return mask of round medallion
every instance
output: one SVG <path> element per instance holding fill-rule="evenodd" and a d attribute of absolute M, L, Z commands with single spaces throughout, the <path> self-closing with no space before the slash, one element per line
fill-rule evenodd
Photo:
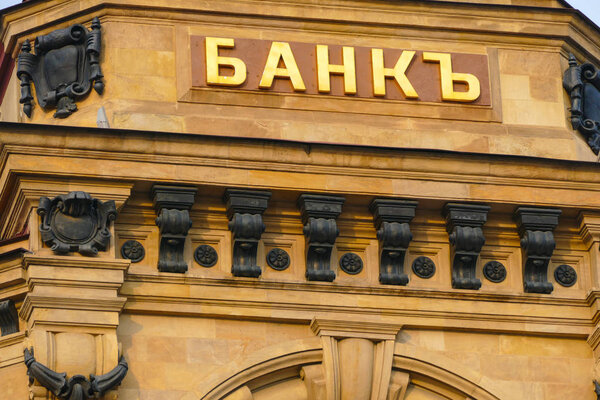
<path fill-rule="evenodd" d="M 555 269 L 554 276 L 556 281 L 561 285 L 565 287 L 571 287 L 576 283 L 577 279 L 577 274 L 574 268 L 568 265 L 560 265 Z"/>
<path fill-rule="evenodd" d="M 360 273 L 363 268 L 363 263 L 361 259 L 357 254 L 353 253 L 345 253 L 340 259 L 339 264 L 342 270 L 348 274 L 354 275 Z"/>
<path fill-rule="evenodd" d="M 196 262 L 200 265 L 204 267 L 211 267 L 215 265 L 218 259 L 218 255 L 216 251 L 212 246 L 208 245 L 201 245 L 196 248 L 194 254 L 194 258 Z"/>
<path fill-rule="evenodd" d="M 267 257 L 267 264 L 272 268 L 276 270 L 280 271 L 284 270 L 288 268 L 290 264 L 290 258 L 287 252 L 280 248 L 274 248 L 268 252 Z"/>
<path fill-rule="evenodd" d="M 497 261 L 489 261 L 484 265 L 483 269 L 483 273 L 486 278 L 490 281 L 495 283 L 499 283 L 505 280 L 507 275 L 507 271 L 504 265 Z"/>
<path fill-rule="evenodd" d="M 435 273 L 436 268 L 434 262 L 428 257 L 424 256 L 420 256 L 413 261 L 412 268 L 413 272 L 419 277 L 424 279 L 428 279 L 432 277 Z"/>
<path fill-rule="evenodd" d="M 135 240 L 128 240 L 122 245 L 121 250 L 121 254 L 123 258 L 131 260 L 134 263 L 140 262 L 145 256 L 145 250 L 143 246 L 139 241 Z"/>

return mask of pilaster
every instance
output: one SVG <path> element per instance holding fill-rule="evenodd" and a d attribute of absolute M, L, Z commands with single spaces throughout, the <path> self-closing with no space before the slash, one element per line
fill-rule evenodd
<path fill-rule="evenodd" d="M 403 326 L 379 322 L 373 322 L 362 320 L 338 320 L 317 318 L 312 321 L 311 328 L 315 334 L 321 338 L 323 345 L 323 362 L 321 370 L 314 366 L 303 367 L 302 375 L 307 387 L 309 400 L 384 400 L 398 397 L 395 392 L 389 395 L 395 337 Z M 392 385 L 392 390 L 403 390 L 397 385 Z"/>

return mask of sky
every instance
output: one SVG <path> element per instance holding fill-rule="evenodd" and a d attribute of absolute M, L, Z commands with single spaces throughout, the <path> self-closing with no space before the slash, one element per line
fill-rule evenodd
<path fill-rule="evenodd" d="M 567 2 L 576 8 L 580 10 L 599 26 L 600 26 L 600 0 L 567 0 Z M 21 2 L 21 0 L 0 0 L 0 9 L 2 9 Z"/>

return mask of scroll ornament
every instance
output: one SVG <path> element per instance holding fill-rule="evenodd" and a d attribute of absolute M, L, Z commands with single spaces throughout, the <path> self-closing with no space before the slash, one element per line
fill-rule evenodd
<path fill-rule="evenodd" d="M 598 155 L 600 151 L 600 78 L 597 67 L 590 63 L 586 63 L 578 65 L 576 58 L 571 54 L 569 58 L 569 68 L 565 71 L 563 81 L 563 86 L 569 95 L 571 100 L 571 122 L 573 129 L 578 130 L 586 139 L 588 144 L 594 153 Z"/>
<path fill-rule="evenodd" d="M 184 255 L 185 244 L 188 233 L 192 225 L 192 221 L 189 212 L 193 205 L 197 189 L 192 187 L 161 185 L 154 185 L 152 190 L 155 208 L 157 213 L 156 224 L 159 228 L 160 238 L 158 268 L 160 272 L 185 273 L 188 269 L 188 265 Z"/>
<path fill-rule="evenodd" d="M 554 288 L 552 283 L 548 281 L 548 268 L 552 254 L 556 246 L 553 231 L 558 225 L 558 220 L 561 213 L 561 209 L 550 209 L 526 207 L 519 207 L 515 212 L 515 217 L 521 239 L 521 245 L 523 252 L 523 270 L 524 290 L 528 293 L 537 293 L 550 294 Z"/>
<path fill-rule="evenodd" d="M 17 76 L 21 83 L 21 95 L 20 102 L 23 106 L 23 111 L 27 116 L 31 117 L 33 107 L 32 102 L 33 98 L 30 85 L 34 84 L 39 105 L 45 109 L 56 108 L 54 118 L 65 118 L 72 114 L 77 108 L 75 101 L 87 95 L 93 87 L 98 94 L 102 94 L 104 89 L 103 75 L 99 63 L 101 51 L 101 28 L 100 21 L 96 16 L 92 21 L 90 32 L 82 24 L 76 24 L 68 28 L 60 29 L 36 38 L 34 44 L 35 54 L 31 54 L 31 45 L 29 40 L 24 40 L 18 59 Z"/>
<path fill-rule="evenodd" d="M 267 191 L 227 189 L 223 199 L 227 207 L 227 214 L 229 221 L 228 227 L 232 233 L 232 242 L 233 246 L 232 259 L 232 275 L 240 277 L 252 277 L 256 278 L 260 276 L 262 272 L 261 267 L 257 265 L 257 255 L 258 247 L 262 234 L 267 229 L 263 221 L 263 214 L 267 208 L 271 193 Z"/>
<path fill-rule="evenodd" d="M 52 251 L 59 253 L 77 252 L 86 256 L 94 256 L 100 251 L 105 251 L 109 244 L 111 235 L 109 228 L 110 222 L 116 219 L 117 213 L 114 200 L 102 202 L 91 197 L 87 192 L 75 191 L 64 195 L 60 195 L 52 199 L 41 197 L 37 212 L 42 220 L 39 228 L 42 240 L 46 245 L 50 246 Z"/>
<path fill-rule="evenodd" d="M 406 285 L 409 281 L 408 275 L 404 272 L 404 262 L 408 247 L 413 237 L 409 224 L 414 217 L 416 208 L 419 203 L 415 201 L 392 199 L 376 199 L 370 204 L 370 209 L 374 216 L 374 222 L 380 244 L 380 269 L 379 280 L 381 284 L 402 285 Z"/>
<path fill-rule="evenodd" d="M 44 365 L 36 361 L 33 354 L 33 349 L 24 349 L 24 358 L 30 385 L 36 380 L 42 386 L 49 390 L 53 395 L 62 400 L 79 400 L 96 399 L 103 396 L 106 392 L 114 388 L 120 384 L 125 377 L 128 371 L 128 364 L 122 356 L 116 367 L 106 374 L 100 375 L 90 375 L 89 379 L 82 375 L 75 375 L 68 379 L 66 373 L 58 373 L 50 369 Z"/>
<path fill-rule="evenodd" d="M 477 261 L 482 248 L 485 243 L 485 239 L 482 228 L 486 221 L 490 207 L 485 205 L 453 203 L 448 203 L 444 208 L 444 213 L 446 221 L 446 229 L 449 235 L 449 241 L 452 247 L 452 288 L 478 290 L 482 284 L 476 273 L 477 265 Z"/>
<path fill-rule="evenodd" d="M 298 200 L 298 205 L 300 209 L 304 226 L 303 232 L 306 239 L 306 278 L 310 281 L 323 281 L 332 282 L 336 276 L 335 272 L 331 267 L 331 257 L 335 242 L 340 232 L 337 226 L 336 220 L 342 211 L 342 206 L 345 200 L 343 197 L 302 194 Z"/>

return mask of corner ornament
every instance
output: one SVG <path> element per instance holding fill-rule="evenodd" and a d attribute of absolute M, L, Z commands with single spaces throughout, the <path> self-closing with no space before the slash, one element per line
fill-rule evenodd
<path fill-rule="evenodd" d="M 33 355 L 33 349 L 24 349 L 24 359 L 30 384 L 33 384 L 35 379 L 42 386 L 46 388 L 60 400 L 79 400 L 96 399 L 103 396 L 106 392 L 118 386 L 125 377 L 128 371 L 128 364 L 122 356 L 118 365 L 109 372 L 102 375 L 90 375 L 89 379 L 82 375 L 75 375 L 68 379 L 65 373 L 58 373 L 53 371 L 44 365 L 36 361 Z"/>
<path fill-rule="evenodd" d="M 17 76 L 21 83 L 21 95 L 20 102 L 23 106 L 23 112 L 31 118 L 33 98 L 30 85 L 32 81 L 35 86 L 37 99 L 40 106 L 45 109 L 56 108 L 54 118 L 66 118 L 77 110 L 75 101 L 87 95 L 93 86 L 97 94 L 102 94 L 104 89 L 103 75 L 99 64 L 101 45 L 101 28 L 100 21 L 96 16 L 92 21 L 90 32 L 82 24 L 76 24 L 68 28 L 60 29 L 36 38 L 34 44 L 35 54 L 31 54 L 31 45 L 28 39 L 24 41 L 18 59 Z"/>
<path fill-rule="evenodd" d="M 565 71 L 563 81 L 563 86 L 569 95 L 571 100 L 571 121 L 572 127 L 584 135 L 587 140 L 588 144 L 594 153 L 598 155 L 600 151 L 600 78 L 597 67 L 590 63 L 585 63 L 578 65 L 577 61 L 572 53 L 569 58 L 569 68 Z"/>
<path fill-rule="evenodd" d="M 93 198 L 86 192 L 76 191 L 64 195 L 60 195 L 52 199 L 41 197 L 37 212 L 41 217 L 42 221 L 39 227 L 42 240 L 46 245 L 50 246 L 52 251 L 59 253 L 77 252 L 86 256 L 94 256 L 100 251 L 105 251 L 110 241 L 111 234 L 109 230 L 110 222 L 116 219 L 117 213 L 114 200 L 102 202 Z"/>

